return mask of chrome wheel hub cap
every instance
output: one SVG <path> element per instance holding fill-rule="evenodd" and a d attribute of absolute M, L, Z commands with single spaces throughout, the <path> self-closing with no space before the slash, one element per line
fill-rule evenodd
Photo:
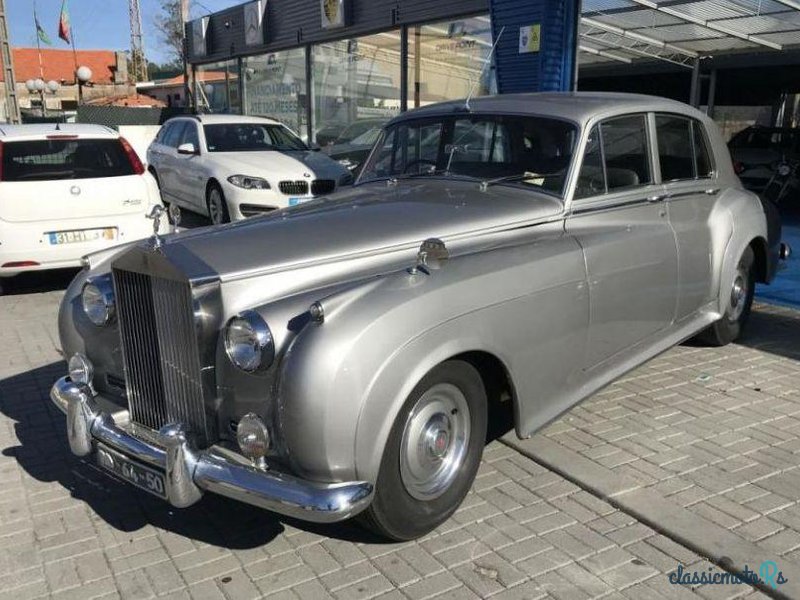
<path fill-rule="evenodd" d="M 731 292 L 730 305 L 730 319 L 734 321 L 738 320 L 745 308 L 747 294 L 748 292 L 746 278 L 740 273 L 738 273 L 734 281 Z"/>
<path fill-rule="evenodd" d="M 456 477 L 465 459 L 469 445 L 470 425 L 469 407 L 462 391 L 452 384 L 442 383 L 432 387 L 421 396 L 408 417 L 401 440 L 400 469 L 402 483 L 410 495 L 419 500 L 432 500 L 444 493 Z"/>

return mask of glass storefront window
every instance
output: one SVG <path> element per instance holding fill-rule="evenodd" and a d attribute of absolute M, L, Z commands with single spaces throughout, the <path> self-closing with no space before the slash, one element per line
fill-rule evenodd
<path fill-rule="evenodd" d="M 196 66 L 195 93 L 198 110 L 214 113 L 230 113 L 237 114 L 241 113 L 241 104 L 239 90 L 239 83 L 238 60 L 227 61 L 200 65 Z"/>
<path fill-rule="evenodd" d="M 348 143 L 378 129 L 390 118 L 400 112 L 400 30 L 395 30 L 359 38 L 320 44 L 312 47 L 315 104 L 314 125 L 316 142 L 325 149 Z"/>
<path fill-rule="evenodd" d="M 245 58 L 243 64 L 244 82 L 245 88 L 244 111 L 247 115 L 270 117 L 283 123 L 304 139 L 307 139 L 307 86 L 305 74 L 305 52 L 302 47 L 285 51 Z"/>
<path fill-rule="evenodd" d="M 491 63 L 492 36 L 490 18 L 486 15 L 450 21 L 409 27 L 408 88 L 408 108 L 414 108 L 437 102 L 467 97 L 474 85 L 473 97 L 496 93 L 496 78 Z"/>

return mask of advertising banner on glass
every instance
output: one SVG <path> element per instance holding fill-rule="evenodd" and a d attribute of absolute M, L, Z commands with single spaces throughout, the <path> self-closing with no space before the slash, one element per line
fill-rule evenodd
<path fill-rule="evenodd" d="M 264 14 L 267 0 L 257 0 L 244 5 L 244 16 L 245 42 L 247 46 L 257 46 L 265 43 L 264 34 Z"/>
<path fill-rule="evenodd" d="M 245 58 L 245 72 L 247 91 L 247 105 L 245 109 L 246 114 L 269 117 L 280 121 L 302 136 L 305 134 L 305 59 L 303 49 L 296 49 L 270 54 Z"/>

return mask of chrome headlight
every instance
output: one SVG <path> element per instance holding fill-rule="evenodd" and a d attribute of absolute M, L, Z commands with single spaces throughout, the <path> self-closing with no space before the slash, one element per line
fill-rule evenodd
<path fill-rule="evenodd" d="M 237 441 L 243 455 L 257 462 L 265 457 L 269 449 L 270 441 L 270 437 L 268 429 L 261 419 L 256 415 L 252 413 L 247 413 L 239 422 L 237 426 Z"/>
<path fill-rule="evenodd" d="M 241 370 L 251 373 L 267 369 L 273 363 L 275 351 L 273 338 L 270 329 L 262 317 L 254 311 L 245 311 L 230 320 L 226 328 L 225 337 L 225 345 L 227 354 L 232 363 Z"/>
<path fill-rule="evenodd" d="M 110 275 L 90 279 L 84 285 L 81 296 L 82 304 L 84 312 L 91 322 L 98 326 L 103 326 L 112 322 L 115 315 L 115 303 L 113 286 Z"/>
<path fill-rule="evenodd" d="M 246 189 L 267 190 L 271 187 L 268 181 L 262 178 L 236 174 L 238 175 L 233 175 L 227 178 L 228 182 L 235 186 Z"/>

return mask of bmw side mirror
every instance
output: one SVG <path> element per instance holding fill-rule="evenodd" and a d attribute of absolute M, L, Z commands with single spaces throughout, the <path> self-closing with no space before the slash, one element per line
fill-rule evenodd
<path fill-rule="evenodd" d="M 193 143 L 185 143 L 178 146 L 177 150 L 178 154 L 185 155 L 194 155 L 199 154 Z"/>

